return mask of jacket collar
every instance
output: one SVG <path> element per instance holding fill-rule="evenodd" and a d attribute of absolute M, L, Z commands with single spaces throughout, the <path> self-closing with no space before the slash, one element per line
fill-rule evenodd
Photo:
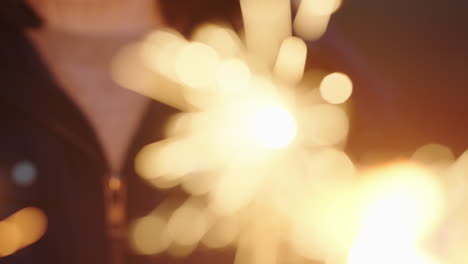
<path fill-rule="evenodd" d="M 24 33 L 19 29 L 0 24 L 0 28 L 7 36 L 4 41 L 0 43 L 0 56 L 4 62 L 0 66 L 0 79 L 3 83 L 0 102 L 17 111 L 24 112 L 40 125 L 45 127 L 83 152 L 86 156 L 99 163 L 107 165 L 106 158 L 96 135 L 90 123 L 74 102 L 66 95 L 52 76 L 33 45 L 26 37 Z M 146 114 L 142 119 L 140 126 L 132 143 L 129 148 L 123 168 L 124 172 L 133 169 L 133 158 L 142 146 L 163 138 L 161 126 L 166 122 L 168 117 L 175 112 L 175 109 L 154 101 L 148 108 Z"/>
<path fill-rule="evenodd" d="M 3 60 L 0 73 L 1 79 L 4 85 L 1 102 L 18 111 L 24 112 L 39 124 L 45 126 L 58 135 L 72 143 L 85 152 L 94 159 L 103 160 L 103 153 L 100 149 L 95 135 L 89 123 L 84 116 L 70 98 L 66 95 L 62 91 L 50 73 L 32 44 L 25 36 L 23 32 L 19 29 L 2 25 L 3 31 L 8 35 L 0 45 L 0 56 Z"/>

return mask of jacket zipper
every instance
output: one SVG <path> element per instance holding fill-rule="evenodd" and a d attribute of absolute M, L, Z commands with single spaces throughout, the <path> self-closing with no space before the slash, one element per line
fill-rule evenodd
<path fill-rule="evenodd" d="M 125 221 L 126 217 L 125 213 L 126 201 L 126 190 L 122 179 L 118 173 L 110 173 L 104 185 L 104 190 L 106 201 L 106 219 L 110 244 L 110 256 L 112 264 L 122 264 L 123 262 L 125 249 L 126 225 Z"/>

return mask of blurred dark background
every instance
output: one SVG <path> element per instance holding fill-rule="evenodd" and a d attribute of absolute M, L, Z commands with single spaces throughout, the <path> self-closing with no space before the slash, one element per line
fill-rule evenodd
<path fill-rule="evenodd" d="M 390 116 L 379 116 L 380 112 L 368 113 L 377 126 L 377 131 L 367 132 L 364 127 L 353 133 L 358 140 L 351 142 L 352 147 L 364 152 L 364 148 L 372 149 L 374 144 L 382 144 L 387 148 L 407 152 L 427 143 L 435 142 L 448 145 L 458 154 L 468 148 L 468 108 L 466 102 L 468 98 L 468 2 L 460 0 L 345 0 L 341 8 L 332 17 L 330 26 L 325 38 L 332 39 L 352 64 L 358 67 L 362 66 L 360 73 L 375 81 L 371 92 L 363 91 L 356 87 L 356 99 L 362 107 L 356 114 L 362 114 L 373 109 L 365 106 L 374 104 Z M 366 137 L 375 139 L 368 143 L 363 143 Z"/>

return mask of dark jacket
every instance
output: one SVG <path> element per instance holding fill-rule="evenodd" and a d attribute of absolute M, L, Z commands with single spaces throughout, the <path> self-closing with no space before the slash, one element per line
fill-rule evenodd
<path fill-rule="evenodd" d="M 109 245 L 105 226 L 104 177 L 108 172 L 103 152 L 90 124 L 72 101 L 62 92 L 41 60 L 34 48 L 19 29 L 2 23 L 0 27 L 2 38 L 0 45 L 0 57 L 2 62 L 0 66 L 1 91 L 0 100 L 0 220 L 25 207 L 32 206 L 42 209 L 48 218 L 48 230 L 40 241 L 10 256 L 0 259 L 1 264 L 25 264 L 29 263 L 48 264 L 84 264 L 109 264 Z M 128 195 L 128 221 L 149 214 L 169 193 L 156 190 L 134 174 L 133 161 L 137 152 L 145 145 L 162 139 L 162 128 L 169 117 L 176 110 L 155 101 L 149 108 L 128 153 L 124 172 Z M 16 167 L 26 163 L 34 167 L 36 180 L 30 185 L 17 185 L 12 177 Z M 157 260 L 161 263 L 178 262 L 166 256 L 148 258 L 134 256 L 128 251 L 124 250 L 128 263 L 145 263 L 149 259 Z M 193 263 L 207 262 L 203 253 L 197 254 L 192 258 Z M 216 254 L 209 252 L 211 262 L 216 260 Z"/>

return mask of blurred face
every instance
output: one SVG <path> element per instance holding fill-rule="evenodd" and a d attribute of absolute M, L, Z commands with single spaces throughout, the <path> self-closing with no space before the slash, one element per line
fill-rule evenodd
<path fill-rule="evenodd" d="M 46 27 L 65 31 L 69 31 L 84 34 L 118 34 L 135 33 L 139 31 L 145 31 L 162 23 L 162 20 L 158 10 L 158 0 L 26 0 L 39 15 L 44 19 Z"/>

